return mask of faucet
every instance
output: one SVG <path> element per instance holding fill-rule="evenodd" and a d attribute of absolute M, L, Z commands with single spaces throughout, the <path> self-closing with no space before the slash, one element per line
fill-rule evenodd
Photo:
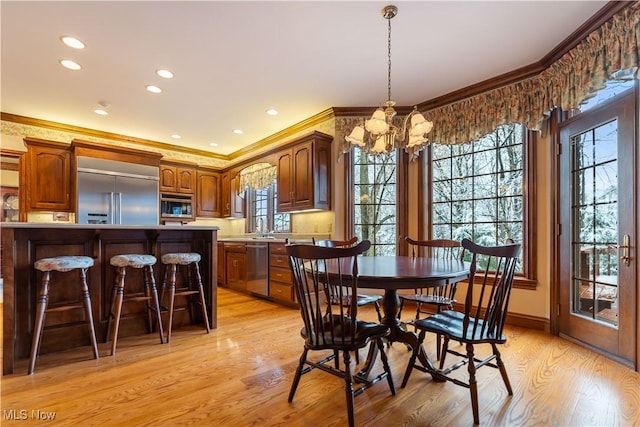
<path fill-rule="evenodd" d="M 263 219 L 262 217 L 258 219 L 258 224 L 256 224 L 256 231 L 259 237 L 264 237 L 265 233 L 264 232 L 264 217 Z"/>

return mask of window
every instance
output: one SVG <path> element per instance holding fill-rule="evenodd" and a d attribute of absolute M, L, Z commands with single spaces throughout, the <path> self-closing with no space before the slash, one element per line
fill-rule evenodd
<path fill-rule="evenodd" d="M 396 236 L 397 232 L 396 209 L 397 180 L 396 167 L 396 152 L 379 155 L 369 155 L 355 147 L 352 151 L 353 207 L 353 232 L 361 240 L 370 240 L 372 245 L 366 255 L 396 255 Z"/>
<path fill-rule="evenodd" d="M 504 243 L 507 238 L 511 238 L 520 243 L 526 243 L 525 216 L 525 196 L 523 190 L 525 182 L 525 128 L 520 125 L 505 125 L 499 127 L 496 131 L 471 144 L 451 145 L 432 144 L 431 181 L 431 229 L 432 238 L 444 238 L 456 240 L 467 238 L 479 244 L 490 246 Z M 518 265 L 519 273 L 523 273 L 523 261 Z"/>
<path fill-rule="evenodd" d="M 274 211 L 277 204 L 277 188 L 275 183 L 270 186 L 262 189 L 247 188 L 245 191 L 245 197 L 247 197 L 247 232 L 257 233 L 278 232 L 290 232 L 290 215 L 286 213 L 278 213 Z"/>

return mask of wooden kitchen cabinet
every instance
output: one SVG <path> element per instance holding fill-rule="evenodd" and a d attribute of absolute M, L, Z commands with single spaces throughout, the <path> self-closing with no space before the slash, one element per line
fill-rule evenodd
<path fill-rule="evenodd" d="M 26 168 L 26 192 L 25 197 L 27 210 L 71 211 L 75 206 L 72 199 L 73 185 L 71 169 L 71 163 L 72 159 L 70 145 L 64 143 L 42 140 L 34 138 L 23 138 L 27 147 Z"/>
<path fill-rule="evenodd" d="M 225 261 L 226 259 L 224 248 L 224 243 L 218 241 L 217 246 L 217 281 L 218 285 L 226 287 Z"/>
<path fill-rule="evenodd" d="M 224 249 L 226 261 L 225 263 L 226 275 L 226 285 L 231 289 L 246 292 L 247 288 L 247 264 L 246 245 L 241 243 L 235 243 L 233 244 L 226 244 Z"/>
<path fill-rule="evenodd" d="M 240 218 L 244 217 L 244 201 L 239 192 L 239 175 L 232 172 L 226 172 L 221 175 L 220 181 L 221 193 L 221 207 L 222 217 L 229 217 Z"/>
<path fill-rule="evenodd" d="M 289 148 L 276 154 L 278 172 L 277 185 L 277 212 L 285 212 L 309 209 L 315 209 L 330 210 L 331 152 L 331 136 L 319 132 L 315 132 L 302 138 Z"/>
<path fill-rule="evenodd" d="M 196 168 L 192 165 L 169 163 L 162 163 L 160 166 L 160 180 L 159 187 L 161 192 L 169 192 L 191 194 L 195 194 L 196 184 Z"/>
<path fill-rule="evenodd" d="M 292 274 L 290 269 L 288 256 L 286 251 L 285 244 L 281 243 L 269 243 L 269 297 L 277 301 L 290 305 L 294 305 L 296 300 L 294 295 L 293 280 Z"/>
<path fill-rule="evenodd" d="M 222 216 L 222 212 L 220 200 L 221 198 L 221 183 L 220 174 L 217 172 L 200 169 L 197 171 L 196 194 L 196 216 L 198 217 L 217 218 Z"/>

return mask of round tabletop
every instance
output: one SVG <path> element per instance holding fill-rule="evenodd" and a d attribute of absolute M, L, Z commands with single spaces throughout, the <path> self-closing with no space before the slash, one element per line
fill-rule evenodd
<path fill-rule="evenodd" d="M 469 271 L 469 263 L 458 260 L 403 256 L 359 256 L 358 261 L 358 287 L 378 289 L 407 289 L 421 287 L 440 286 L 448 282 L 455 282 L 468 279 Z"/>

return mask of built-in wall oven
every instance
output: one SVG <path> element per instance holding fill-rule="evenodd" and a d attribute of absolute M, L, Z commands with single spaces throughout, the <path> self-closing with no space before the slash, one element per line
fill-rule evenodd
<path fill-rule="evenodd" d="M 269 256 L 268 243 L 264 242 L 246 243 L 247 269 L 247 291 L 248 291 L 257 295 L 266 297 L 269 295 L 268 274 L 268 258 Z"/>

